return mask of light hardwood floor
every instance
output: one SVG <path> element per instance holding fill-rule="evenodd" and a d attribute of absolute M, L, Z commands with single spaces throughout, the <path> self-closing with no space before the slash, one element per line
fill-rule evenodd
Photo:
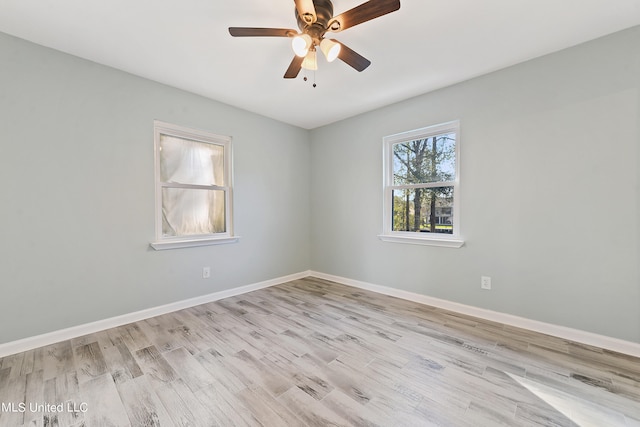
<path fill-rule="evenodd" d="M 0 359 L 0 426 L 351 426 L 497 426 L 640 426 L 640 359 L 615 353 L 317 279 L 304 279 L 164 315 Z"/>

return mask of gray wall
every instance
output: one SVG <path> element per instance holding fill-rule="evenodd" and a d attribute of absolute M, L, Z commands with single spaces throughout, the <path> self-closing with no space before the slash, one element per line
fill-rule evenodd
<path fill-rule="evenodd" d="M 622 32 L 312 131 L 311 159 L 312 269 L 322 272 L 628 340 L 640 343 L 640 280 L 638 267 L 640 239 L 640 149 L 640 27 Z M 460 249 L 418 246 L 380 242 L 377 237 L 382 227 L 382 136 L 456 119 L 461 119 L 461 180 L 462 234 L 467 243 Z M 480 275 L 492 276 L 493 291 L 480 290 Z"/>
<path fill-rule="evenodd" d="M 307 270 L 314 270 L 633 341 L 640 342 L 640 226 L 640 148 L 640 28 L 636 28 L 309 132 L 181 91 L 0 34 L 0 179 L 2 183 L 0 217 L 0 343 Z M 242 238 L 239 244 L 156 252 L 147 246 L 154 237 L 153 118 L 234 137 L 236 231 Z M 467 244 L 461 250 L 380 242 L 377 238 L 382 226 L 382 136 L 455 119 L 461 119 L 462 232 Z M 493 277 L 493 291 L 480 291 L 480 275 Z M 212 279 L 201 279 L 202 266 L 212 266 Z"/>
<path fill-rule="evenodd" d="M 307 270 L 309 266 L 309 133 L 303 130 L 115 70 L 0 34 L 0 183 L 0 343 L 10 341 Z M 154 238 L 153 119 L 232 136 L 234 147 L 235 191 L 235 232 L 243 238 L 237 244 L 156 252 L 147 246 Z M 203 266 L 211 266 L 212 278 L 202 279 Z"/>

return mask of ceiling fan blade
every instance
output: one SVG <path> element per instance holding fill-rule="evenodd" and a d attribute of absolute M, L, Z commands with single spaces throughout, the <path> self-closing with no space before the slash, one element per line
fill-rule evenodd
<path fill-rule="evenodd" d="M 239 27 L 229 27 L 229 32 L 232 36 L 237 37 L 293 37 L 299 33 L 295 30 L 291 29 L 273 28 L 261 28 Z"/>
<path fill-rule="evenodd" d="M 333 41 L 340 44 L 341 48 L 339 53 L 338 58 L 355 69 L 360 72 L 367 68 L 371 63 L 370 61 L 348 47 L 334 39 L 330 39 Z"/>
<path fill-rule="evenodd" d="M 301 70 L 304 57 L 300 57 L 296 55 L 293 59 L 289 67 L 285 73 L 284 76 L 285 79 L 289 79 L 296 78 L 300 71 Z"/>
<path fill-rule="evenodd" d="M 365 22 L 395 11 L 400 8 L 400 0 L 370 0 L 331 19 L 327 26 L 327 31 L 338 32 Z"/>
<path fill-rule="evenodd" d="M 298 14 L 306 24 L 310 24 L 315 23 L 317 19 L 316 12 L 313 0 L 295 0 L 296 7 Z"/>

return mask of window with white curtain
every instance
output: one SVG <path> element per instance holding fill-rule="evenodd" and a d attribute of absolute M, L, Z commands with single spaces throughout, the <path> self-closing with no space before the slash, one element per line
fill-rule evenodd
<path fill-rule="evenodd" d="M 155 249 L 168 249 L 234 242 L 239 239 L 233 235 L 232 207 L 231 137 L 218 135 L 203 131 L 191 129 L 155 120 L 154 126 L 156 192 L 156 241 L 150 244 Z"/>

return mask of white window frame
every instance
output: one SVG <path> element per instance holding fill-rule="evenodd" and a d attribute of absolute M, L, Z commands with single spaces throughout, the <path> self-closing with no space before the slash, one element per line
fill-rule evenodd
<path fill-rule="evenodd" d="M 217 135 L 206 131 L 192 129 L 156 120 L 154 125 L 155 181 L 155 241 L 149 244 L 154 250 L 161 250 L 234 243 L 238 241 L 239 237 L 233 235 L 233 194 L 232 151 L 232 138 L 228 136 Z M 225 219 L 226 229 L 224 233 L 206 234 L 191 236 L 185 236 L 169 237 L 163 236 L 162 227 L 162 188 L 186 188 L 223 190 L 225 194 Z M 165 183 L 161 181 L 160 166 L 160 135 L 172 136 L 209 144 L 220 145 L 224 147 L 224 186 L 207 186 Z"/>
<path fill-rule="evenodd" d="M 383 232 L 378 236 L 382 241 L 400 243 L 460 248 L 464 243 L 461 236 L 460 216 L 460 126 L 459 120 L 449 122 L 383 137 Z M 394 185 L 393 174 L 393 148 L 395 144 L 427 138 L 446 133 L 456 133 L 455 156 L 455 180 L 451 181 L 404 185 Z M 453 187 L 453 234 L 425 233 L 401 231 L 394 231 L 392 214 L 393 200 L 393 190 L 417 188 L 432 188 L 446 186 Z"/>

